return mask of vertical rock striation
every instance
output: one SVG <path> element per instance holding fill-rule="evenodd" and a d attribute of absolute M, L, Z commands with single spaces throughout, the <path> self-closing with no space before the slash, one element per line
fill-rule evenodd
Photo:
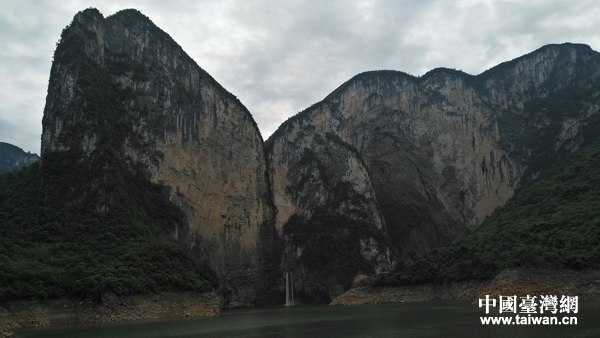
<path fill-rule="evenodd" d="M 598 127 L 600 56 L 586 45 L 549 45 L 529 54 L 474 76 L 450 69 L 435 69 L 419 78 L 395 71 L 368 72 L 355 76 L 320 102 L 285 122 L 264 145 L 250 112 L 198 65 L 166 34 L 136 10 L 125 10 L 105 18 L 94 8 L 79 13 L 64 31 L 55 53 L 44 114 L 39 194 L 45 206 L 103 214 L 119 208 L 124 210 L 148 198 L 147 189 L 164 190 L 170 200 L 181 208 L 184 222 L 170 225 L 173 235 L 209 261 L 221 273 L 221 291 L 228 307 L 247 306 L 264 303 L 284 284 L 286 271 L 292 271 L 294 290 L 323 301 L 329 297 L 327 286 L 350 286 L 355 276 L 389 270 L 397 260 L 407 261 L 427 250 L 455 240 L 477 227 L 497 207 L 505 203 L 518 188 L 537 176 L 549 161 L 554 161 L 578 148 Z"/>
<path fill-rule="evenodd" d="M 223 293 L 227 296 L 228 306 L 251 306 L 256 300 L 261 287 L 259 274 L 264 258 L 260 250 L 268 250 L 273 209 L 270 201 L 262 137 L 251 115 L 238 99 L 224 89 L 192 60 L 169 36 L 136 10 L 124 10 L 106 18 L 94 8 L 76 14 L 71 25 L 64 30 L 54 56 L 43 123 L 41 170 L 44 178 L 42 190 L 46 203 L 60 207 L 83 208 L 92 212 L 106 212 L 124 202 L 126 193 L 122 188 L 138 175 L 167 187 L 171 201 L 182 207 L 187 225 L 174 226 L 173 233 L 180 241 L 196 248 L 221 274 Z M 56 186 L 67 186 L 62 197 L 57 199 Z M 73 178 L 64 175 L 64 171 L 76 170 L 80 175 Z"/>
<path fill-rule="evenodd" d="M 295 290 L 311 298 L 321 301 L 328 301 L 330 296 L 326 286 L 343 285 L 348 289 L 356 274 L 372 274 L 390 269 L 391 262 L 385 224 L 375 198 L 375 192 L 362 157 L 352 146 L 346 143 L 333 133 L 320 134 L 315 133 L 287 146 L 294 150 L 286 162 L 272 163 L 273 167 L 284 170 L 285 175 L 271 177 L 277 182 L 273 186 L 284 190 L 283 194 L 276 195 L 276 203 L 279 207 L 277 217 L 286 219 L 285 225 L 278 221 L 278 230 L 284 243 L 283 270 L 293 271 Z"/>
<path fill-rule="evenodd" d="M 452 69 L 435 69 L 418 78 L 397 71 L 378 71 L 359 74 L 341 86 L 322 101 L 286 121 L 266 143 L 272 183 L 273 200 L 277 208 L 276 227 L 281 230 L 298 214 L 311 214 L 311 205 L 319 203 L 320 195 L 314 194 L 300 203 L 295 196 L 304 188 L 295 178 L 304 172 L 300 163 L 309 151 L 320 157 L 329 151 L 321 146 L 315 147 L 313 139 L 329 133 L 335 134 L 363 157 L 366 171 L 338 177 L 342 180 L 356 181 L 360 178 L 373 187 L 376 204 L 383 217 L 373 224 L 384 224 L 393 247 L 400 260 L 410 260 L 425 250 L 443 245 L 478 227 L 495 208 L 505 203 L 519 186 L 536 177 L 549 161 L 554 161 L 577 148 L 584 140 L 598 109 L 600 58 L 598 53 L 583 45 L 566 44 L 546 46 L 532 53 L 493 68 L 475 77 Z"/>

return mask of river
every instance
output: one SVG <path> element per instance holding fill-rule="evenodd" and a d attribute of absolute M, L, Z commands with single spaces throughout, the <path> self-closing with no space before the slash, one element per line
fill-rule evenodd
<path fill-rule="evenodd" d="M 93 338 L 180 337 L 273 337 L 474 337 L 600 337 L 600 303 L 580 303 L 578 313 L 569 315 L 577 317 L 577 325 L 482 325 L 479 317 L 486 316 L 485 309 L 462 302 L 431 302 L 427 303 L 404 303 L 348 306 L 306 305 L 223 311 L 219 316 L 211 317 L 186 318 L 166 321 L 144 321 L 64 326 L 17 330 L 16 337 L 72 338 L 79 337 Z"/>

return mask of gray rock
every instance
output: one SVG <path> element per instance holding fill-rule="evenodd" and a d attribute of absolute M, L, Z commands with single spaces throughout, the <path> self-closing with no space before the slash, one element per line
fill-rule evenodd
<path fill-rule="evenodd" d="M 370 182 L 375 194 L 376 203 L 383 216 L 377 223 L 385 224 L 393 249 L 401 260 L 407 261 L 430 249 L 453 241 L 478 227 L 489 214 L 508 200 L 521 185 L 538 176 L 548 158 L 558 159 L 577 148 L 584 140 L 584 129 L 591 116 L 597 115 L 598 76 L 599 72 L 598 53 L 583 45 L 566 44 L 548 46 L 475 76 L 448 69 L 435 69 L 419 78 L 395 71 L 381 71 L 359 74 L 341 86 L 323 100 L 285 122 L 267 142 L 272 194 L 277 209 L 276 228 L 281 229 L 294 214 L 311 214 L 311 207 L 320 203 L 322 195 L 317 193 L 306 197 L 301 206 L 297 201 L 297 179 L 304 169 L 298 164 L 307 148 L 320 157 L 330 150 L 315 145 L 315 136 L 333 133 L 357 150 L 364 160 L 366 171 L 353 171 L 339 178 L 346 181 L 361 180 Z"/>

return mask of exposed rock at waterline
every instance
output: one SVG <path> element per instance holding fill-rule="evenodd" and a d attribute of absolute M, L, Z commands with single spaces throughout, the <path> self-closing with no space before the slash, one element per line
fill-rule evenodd
<path fill-rule="evenodd" d="M 586 269 L 578 271 L 556 268 L 511 268 L 503 271 L 490 281 L 469 281 L 438 284 L 428 283 L 430 284 L 393 287 L 359 287 L 351 289 L 331 302 L 330 305 L 351 305 L 385 303 L 413 302 L 443 300 L 465 300 L 477 305 L 479 299 L 488 295 L 492 298 L 498 299 L 498 295 L 524 297 L 528 296 L 553 295 L 560 297 L 564 295 L 577 296 L 580 301 L 600 301 L 600 272 L 596 269 Z"/>

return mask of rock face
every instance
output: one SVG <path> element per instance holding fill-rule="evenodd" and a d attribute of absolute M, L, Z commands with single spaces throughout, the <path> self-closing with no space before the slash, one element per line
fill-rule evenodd
<path fill-rule="evenodd" d="M 159 295 L 151 295 L 141 299 L 131 296 L 117 296 L 113 294 L 103 294 L 101 301 L 69 299 L 52 300 L 39 304 L 28 304 L 24 302 L 9 302 L 0 307 L 0 329 L 11 330 L 27 328 L 60 325 L 72 325 L 76 324 L 158 319 L 169 319 L 184 318 L 188 313 L 190 317 L 213 316 L 220 314 L 219 304 L 222 299 L 216 293 L 168 292 Z M 8 335 L 2 337 L 12 337 Z"/>
<path fill-rule="evenodd" d="M 288 174 L 277 177 L 273 176 L 275 187 L 283 187 L 286 194 L 276 196 L 283 199 L 274 202 L 279 206 L 277 218 L 287 217 L 285 225 L 278 228 L 284 243 L 283 269 L 292 273 L 296 292 L 318 300 L 326 301 L 330 298 L 326 286 L 343 285 L 348 289 L 354 277 L 359 273 L 372 274 L 390 269 L 391 262 L 385 224 L 375 198 L 375 193 L 362 157 L 353 147 L 340 139 L 336 134 L 328 133 L 323 135 L 315 133 L 310 138 L 306 137 L 300 143 L 288 145 L 295 148 L 287 162 L 272 163 L 273 166 Z"/>
<path fill-rule="evenodd" d="M 132 197 L 143 195 L 143 179 L 166 191 L 171 201 L 181 207 L 185 222 L 171 225 L 172 235 L 193 248 L 220 272 L 224 307 L 251 306 L 267 302 L 270 296 L 283 296 L 288 275 L 296 292 L 327 301 L 330 288 L 350 287 L 354 276 L 388 270 L 399 260 L 408 261 L 426 250 L 455 240 L 477 227 L 497 207 L 505 203 L 521 185 L 536 177 L 547 163 L 577 149 L 598 124 L 600 56 L 585 45 L 551 45 L 475 76 L 448 69 L 436 69 L 418 78 L 394 70 L 358 74 L 319 103 L 290 119 L 264 145 L 256 124 L 245 107 L 193 61 L 165 32 L 136 10 L 125 10 L 105 19 L 95 8 L 78 13 L 70 26 L 64 30 L 54 58 L 43 122 L 40 195 L 44 205 L 103 214 L 135 202 Z"/>
<path fill-rule="evenodd" d="M 333 134 L 364 159 L 360 166 L 336 174 L 334 178 L 340 182 L 348 182 L 372 204 L 363 203 L 362 211 L 370 215 L 371 223 L 386 229 L 394 251 L 401 260 L 410 260 L 425 250 L 443 245 L 478 227 L 495 208 L 505 203 L 523 183 L 537 176 L 544 166 L 577 148 L 590 130 L 588 122 L 598 117 L 600 58 L 598 53 L 583 45 L 564 44 L 548 46 L 475 76 L 448 69 L 435 69 L 419 78 L 395 71 L 378 71 L 359 74 L 344 84 L 320 102 L 286 121 L 266 143 L 273 200 L 277 208 L 276 227 L 280 231 L 299 216 L 307 218 L 323 200 L 323 193 L 306 193 L 306 182 L 314 182 L 324 175 L 312 169 L 308 180 L 297 179 L 309 172 L 303 164 L 306 157 L 326 158 L 333 148 L 314 141 Z M 342 198 L 336 211 L 345 215 L 355 199 Z M 297 252 L 296 257 L 301 259 L 301 245 L 286 249 Z"/>
<path fill-rule="evenodd" d="M 8 172 L 31 164 L 39 161 L 39 156 L 36 154 L 26 153 L 20 148 L 11 144 L 3 142 L 0 142 L 0 173 L 4 172 Z"/>
<path fill-rule="evenodd" d="M 586 269 L 577 271 L 561 268 L 521 268 L 505 269 L 492 280 L 480 281 L 467 281 L 439 284 L 427 284 L 393 287 L 357 287 L 336 298 L 330 305 L 349 305 L 389 303 L 435 301 L 440 300 L 469 300 L 474 305 L 478 305 L 478 300 L 486 297 L 497 298 L 501 295 L 517 295 L 518 297 L 547 295 L 568 296 L 578 295 L 579 301 L 597 301 L 600 297 L 600 272 L 596 269 Z"/>
<path fill-rule="evenodd" d="M 196 248 L 221 274 L 223 293 L 228 296 L 226 306 L 251 306 L 256 300 L 262 284 L 255 282 L 262 265 L 261 251 L 269 246 L 273 209 L 270 200 L 262 138 L 252 117 L 245 107 L 193 61 L 169 36 L 136 10 L 125 10 L 106 18 L 94 8 L 76 14 L 71 25 L 64 30 L 54 58 L 43 122 L 41 171 L 45 172 L 44 185 L 45 200 L 61 207 L 88 209 L 92 212 L 106 212 L 120 203 L 122 186 L 138 174 L 168 188 L 170 199 L 182 208 L 187 225 L 173 227 L 173 233 L 180 241 Z M 53 189 L 60 185 L 72 187 L 57 202 L 53 197 Z M 59 170 L 77 170 L 82 178 L 65 178 Z"/>

